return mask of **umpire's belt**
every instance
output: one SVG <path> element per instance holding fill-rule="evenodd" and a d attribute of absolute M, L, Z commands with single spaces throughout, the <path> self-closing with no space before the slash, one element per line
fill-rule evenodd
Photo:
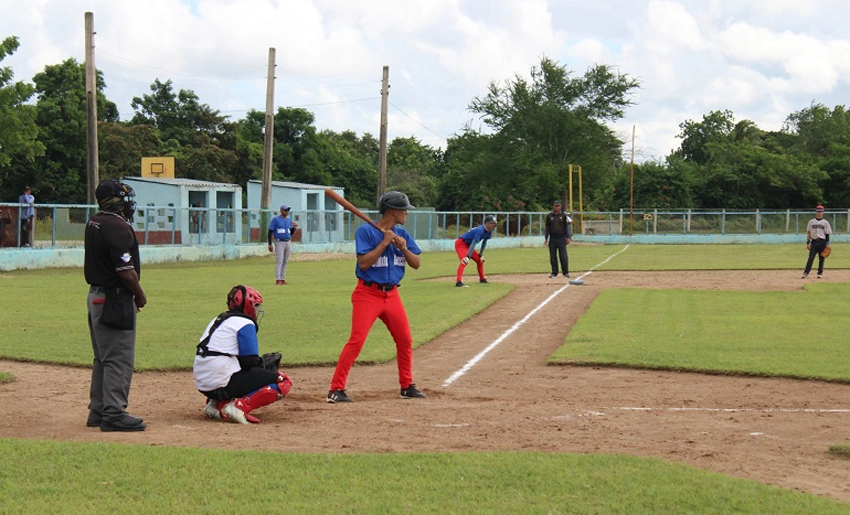
<path fill-rule="evenodd" d="M 390 291 L 394 289 L 399 286 L 396 284 L 385 284 L 377 283 L 369 281 L 365 281 L 361 279 L 361 283 L 365 286 L 386 292 Z"/>

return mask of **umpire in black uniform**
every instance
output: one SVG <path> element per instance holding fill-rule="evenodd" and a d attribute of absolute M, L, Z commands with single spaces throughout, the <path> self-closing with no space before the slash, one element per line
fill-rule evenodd
<path fill-rule="evenodd" d="M 96 196 L 100 211 L 90 218 L 86 226 L 84 268 L 85 278 L 90 287 L 87 299 L 88 322 L 94 355 L 87 426 L 98 427 L 103 431 L 142 431 L 147 428 L 142 419 L 130 415 L 126 410 L 134 366 L 136 322 L 136 314 L 148 302 L 139 281 L 141 267 L 138 242 L 131 223 L 135 207 L 134 192 L 131 187 L 116 180 L 101 181 L 96 190 Z"/>
<path fill-rule="evenodd" d="M 567 246 L 571 241 L 572 233 L 572 219 L 561 211 L 561 201 L 555 201 L 553 205 L 553 211 L 547 215 L 544 234 L 545 238 L 544 245 L 548 245 L 550 255 L 551 273 L 550 278 L 554 278 L 558 276 L 558 264 L 560 260 L 561 269 L 564 277 L 569 278 L 569 270 Z"/>

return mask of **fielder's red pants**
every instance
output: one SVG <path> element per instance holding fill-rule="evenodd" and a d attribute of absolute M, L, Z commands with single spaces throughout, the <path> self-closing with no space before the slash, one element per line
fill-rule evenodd
<path fill-rule="evenodd" d="M 455 249 L 460 259 L 468 256 L 469 246 L 462 238 L 458 238 L 455 242 Z M 484 265 L 477 250 L 474 250 L 470 258 L 473 261 L 477 264 L 477 270 L 479 279 L 485 279 Z M 456 282 L 461 282 L 466 265 L 460 263 L 457 270 Z"/>
<path fill-rule="evenodd" d="M 370 330 L 376 319 L 380 319 L 386 326 L 390 332 L 396 345 L 399 384 L 401 388 L 406 388 L 413 382 L 412 369 L 412 338 L 407 315 L 397 288 L 384 292 L 379 289 L 365 286 L 362 281 L 359 281 L 351 296 L 352 308 L 352 321 L 350 338 L 342 349 L 330 386 L 330 390 L 342 390 L 346 388 L 348 374 L 362 349 Z"/>

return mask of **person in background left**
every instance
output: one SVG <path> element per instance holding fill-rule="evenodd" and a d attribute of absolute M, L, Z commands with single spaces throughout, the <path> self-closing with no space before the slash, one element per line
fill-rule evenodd
<path fill-rule="evenodd" d="M 87 299 L 88 323 L 94 356 L 91 378 L 88 427 L 100 427 L 101 431 L 144 431 L 147 426 L 141 418 L 134 417 L 126 411 L 134 366 L 136 326 L 136 315 L 148 302 L 139 281 L 141 266 L 138 241 L 131 223 L 135 207 L 135 192 L 131 187 L 116 180 L 104 180 L 97 186 L 95 194 L 100 210 L 90 218 L 85 230 L 84 275 L 90 287 Z M 107 290 L 123 290 L 132 294 L 135 305 L 130 329 L 117 328 L 105 324 L 102 318 Z"/>
<path fill-rule="evenodd" d="M 455 241 L 455 249 L 460 261 L 456 275 L 456 287 L 466 287 L 462 280 L 465 268 L 471 259 L 477 264 L 477 270 L 479 278 L 479 282 L 485 284 L 488 282 L 485 276 L 484 265 L 485 260 L 483 256 L 488 241 L 491 237 L 496 224 L 496 217 L 489 215 L 484 218 L 484 224 L 476 227 L 466 232 Z M 481 241 L 481 247 L 480 251 L 476 251 L 474 247 Z"/>
<path fill-rule="evenodd" d="M 18 203 L 24 205 L 19 208 L 20 220 L 20 247 L 31 247 L 33 243 L 33 225 L 35 213 L 34 204 L 35 199 L 31 192 L 30 186 L 25 186 L 23 192 L 18 199 Z"/>
<path fill-rule="evenodd" d="M 286 270 L 291 251 L 291 238 L 298 226 L 289 218 L 290 210 L 290 206 L 284 204 L 280 206 L 280 215 L 276 216 L 270 221 L 268 229 L 268 247 L 270 252 L 274 252 L 276 256 L 276 285 L 284 285 L 289 284 L 286 280 Z"/>

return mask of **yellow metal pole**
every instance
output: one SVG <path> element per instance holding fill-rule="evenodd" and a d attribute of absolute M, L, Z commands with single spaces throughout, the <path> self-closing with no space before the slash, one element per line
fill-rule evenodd
<path fill-rule="evenodd" d="M 579 230 L 579 234 L 583 234 L 583 198 L 582 175 L 582 167 L 577 165 L 578 177 L 579 199 L 579 213 L 580 211 L 578 228 Z"/>
<path fill-rule="evenodd" d="M 573 172 L 573 165 L 568 165 L 569 174 L 568 172 L 569 178 L 568 182 L 569 184 L 569 194 L 568 207 L 570 213 L 574 210 L 572 209 L 573 205 L 573 178 L 572 180 Z"/>

